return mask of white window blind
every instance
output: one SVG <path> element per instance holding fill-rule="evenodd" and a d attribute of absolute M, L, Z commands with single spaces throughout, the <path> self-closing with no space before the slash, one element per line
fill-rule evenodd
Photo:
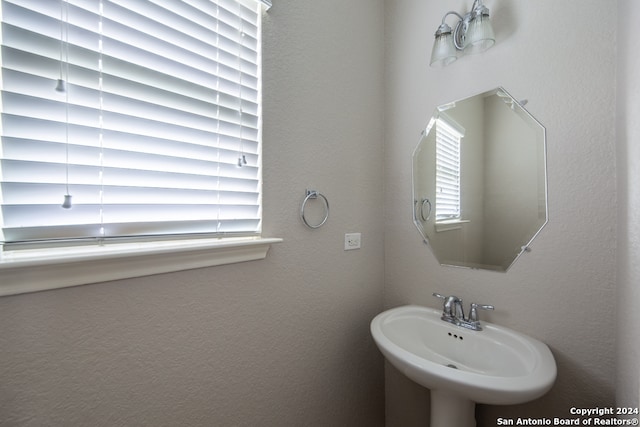
<path fill-rule="evenodd" d="M 118 0 L 2 0 L 2 139 L 0 163 L 2 241 L 6 246 L 24 242 L 92 240 L 121 237 L 183 235 L 230 236 L 259 234 L 261 226 L 260 91 L 260 4 L 250 0 L 166 0 L 144 1 Z M 67 192 L 73 197 L 71 210 L 60 207 Z M 54 90 L 59 77 L 66 81 L 65 93 Z"/>
<path fill-rule="evenodd" d="M 440 117 L 436 121 L 436 222 L 454 220 L 461 218 L 461 185 L 460 187 L 461 169 L 460 165 L 461 158 L 460 145 L 464 132 L 456 123 L 451 120 Z"/>

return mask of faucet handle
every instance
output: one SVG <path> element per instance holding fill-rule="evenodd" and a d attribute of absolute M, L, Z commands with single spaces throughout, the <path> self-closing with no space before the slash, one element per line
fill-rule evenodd
<path fill-rule="evenodd" d="M 443 300 L 443 316 L 446 317 L 453 317 L 453 315 L 451 309 L 450 304 L 447 304 L 449 297 L 446 296 L 435 292 L 432 295 Z"/>
<path fill-rule="evenodd" d="M 433 293 L 433 296 L 443 299 L 443 317 L 453 319 L 464 319 L 464 315 L 462 305 L 462 299 L 454 295 L 446 296 L 437 293 Z"/>
<path fill-rule="evenodd" d="M 488 310 L 494 310 L 494 306 L 492 305 L 485 305 L 473 303 L 472 302 L 471 306 L 468 320 L 471 322 L 479 322 L 477 310 L 479 309 Z"/>
<path fill-rule="evenodd" d="M 454 295 L 447 296 L 434 292 L 432 295 L 435 297 L 439 298 L 446 302 L 450 301 L 454 301 L 462 302 L 462 299 Z"/>
<path fill-rule="evenodd" d="M 438 293 L 434 292 L 432 295 L 435 297 L 445 300 L 446 300 L 447 297 Z"/>

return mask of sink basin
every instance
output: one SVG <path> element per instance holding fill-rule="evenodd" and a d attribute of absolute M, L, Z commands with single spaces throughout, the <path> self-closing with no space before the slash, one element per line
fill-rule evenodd
<path fill-rule="evenodd" d="M 552 387 L 557 374 L 555 361 L 548 347 L 540 341 L 504 327 L 482 321 L 482 331 L 472 331 L 441 320 L 442 310 L 410 305 L 391 309 L 376 316 L 371 323 L 371 332 L 377 345 L 387 360 L 401 372 L 420 385 L 431 389 L 432 403 L 432 426 L 457 425 L 476 425 L 473 413 L 475 403 L 492 404 L 517 404 L 533 400 L 543 395 Z M 450 411 L 458 411 L 464 419 L 457 419 L 457 424 L 434 419 L 434 412 L 449 412 L 447 418 L 451 418 Z"/>

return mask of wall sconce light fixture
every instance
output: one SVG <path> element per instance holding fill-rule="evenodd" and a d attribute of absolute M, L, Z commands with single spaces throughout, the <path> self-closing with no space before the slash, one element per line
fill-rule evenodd
<path fill-rule="evenodd" d="M 457 59 L 463 54 L 470 54 L 483 52 L 493 46 L 495 42 L 495 35 L 489 19 L 489 9 L 483 5 L 482 0 L 474 0 L 471 11 L 462 16 L 456 12 L 452 11 L 446 13 L 443 18 L 441 24 L 438 28 L 435 34 L 435 39 L 431 56 L 430 65 L 443 67 L 448 65 Z M 459 18 L 454 30 L 445 22 L 446 17 L 453 14 Z"/>

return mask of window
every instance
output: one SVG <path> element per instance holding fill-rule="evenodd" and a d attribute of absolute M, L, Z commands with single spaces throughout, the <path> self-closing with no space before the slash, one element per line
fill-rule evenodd
<path fill-rule="evenodd" d="M 2 220 L 5 246 L 18 242 L 90 239 L 142 236 L 213 234 L 219 236 L 254 235 L 260 234 L 260 144 L 259 5 L 252 1 L 221 0 L 163 1 L 149 2 L 82 0 L 54 1 L 8 0 L 2 1 Z M 72 209 L 60 208 L 66 194 L 72 195 Z M 55 91 L 57 78 L 63 79 L 66 91 Z"/>
<path fill-rule="evenodd" d="M 261 230 L 261 164 L 260 3 L 255 0 L 166 0 L 144 1 L 116 0 L 2 0 L 2 141 L 0 147 L 0 243 L 4 251 L 83 244 L 186 238 L 259 237 Z M 72 203 L 70 209 L 62 208 L 63 201 Z"/>
<path fill-rule="evenodd" d="M 461 149 L 460 151 L 461 140 L 464 134 L 464 129 L 454 121 L 443 115 L 435 122 L 436 128 L 436 222 L 452 221 L 461 219 Z"/>

